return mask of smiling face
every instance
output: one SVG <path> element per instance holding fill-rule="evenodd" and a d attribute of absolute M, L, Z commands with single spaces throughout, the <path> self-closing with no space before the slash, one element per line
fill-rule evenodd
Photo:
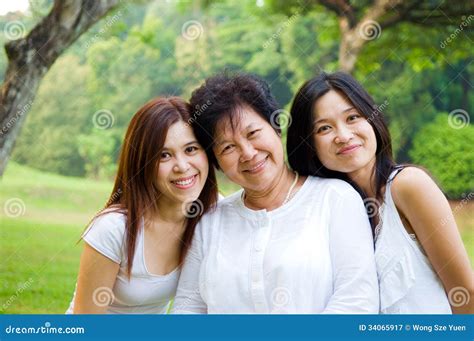
<path fill-rule="evenodd" d="M 369 123 L 365 117 L 361 115 L 347 99 L 336 91 L 331 90 L 316 101 L 313 111 L 314 113 L 314 127 L 313 138 L 318 157 L 323 165 L 328 169 L 345 173 L 347 173 L 352 179 L 354 174 L 362 170 L 372 170 L 375 160 L 377 145 L 376 138 L 373 127 Z"/>
<path fill-rule="evenodd" d="M 230 180 L 247 190 L 256 191 L 264 191 L 272 186 L 274 181 L 276 181 L 285 169 L 283 149 L 280 137 L 269 123 L 252 109 L 249 107 L 245 106 L 240 108 L 238 124 L 232 129 L 229 119 L 225 119 L 217 125 L 217 134 L 213 150 L 220 168 Z"/>
<path fill-rule="evenodd" d="M 182 121 L 178 121 L 169 128 L 160 158 L 157 177 L 155 184 L 162 195 L 162 198 L 174 203 L 181 203 L 196 200 L 199 196 L 207 179 L 209 168 L 208 160 L 205 152 L 198 143 L 190 126 Z"/>

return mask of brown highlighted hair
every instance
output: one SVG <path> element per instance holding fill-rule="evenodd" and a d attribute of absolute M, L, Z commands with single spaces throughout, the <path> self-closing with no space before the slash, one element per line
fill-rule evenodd
<path fill-rule="evenodd" d="M 150 101 L 140 108 L 130 121 L 122 146 L 118 168 L 113 189 L 105 208 L 97 215 L 99 216 L 111 210 L 126 214 L 126 236 L 127 272 L 130 277 L 135 252 L 137 238 L 141 224 L 141 220 L 147 210 L 156 210 L 156 204 L 161 194 L 154 183 L 158 170 L 161 154 L 169 128 L 178 121 L 188 122 L 191 117 L 189 104 L 179 97 L 159 97 Z M 180 264 L 182 263 L 191 243 L 195 228 L 201 216 L 212 208 L 217 201 L 218 195 L 215 174 L 213 167 L 209 167 L 209 173 L 202 191 L 199 196 L 199 206 L 202 210 L 199 215 L 191 214 L 186 223 L 186 228 L 181 241 Z"/>

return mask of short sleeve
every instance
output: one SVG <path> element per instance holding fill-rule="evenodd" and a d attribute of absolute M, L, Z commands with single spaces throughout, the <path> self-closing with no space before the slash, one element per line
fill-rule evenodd
<path fill-rule="evenodd" d="M 97 251 L 118 264 L 122 263 L 124 242 L 125 230 L 126 216 L 120 213 L 111 212 L 101 215 L 95 219 L 83 235 L 84 241 Z"/>
<path fill-rule="evenodd" d="M 324 312 L 329 314 L 366 313 L 377 314 L 379 310 L 379 290 L 375 262 L 373 240 L 369 222 L 363 202 L 359 194 L 347 183 L 343 187 L 339 186 L 338 191 L 333 193 L 334 197 L 330 215 L 329 234 L 330 250 L 333 273 L 334 292 Z"/>

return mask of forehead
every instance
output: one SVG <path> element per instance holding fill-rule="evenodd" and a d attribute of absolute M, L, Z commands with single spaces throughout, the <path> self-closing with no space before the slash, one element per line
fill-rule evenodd
<path fill-rule="evenodd" d="M 347 98 L 347 97 L 338 92 L 334 90 L 331 90 L 316 100 L 313 106 L 313 110 L 315 118 L 320 118 L 325 117 L 329 115 L 334 115 L 339 114 L 345 110 L 354 106 L 352 104 Z"/>
<path fill-rule="evenodd" d="M 243 106 L 238 108 L 228 115 L 224 117 L 217 123 L 215 131 L 215 137 L 216 141 L 217 141 L 231 137 L 235 134 L 246 131 L 250 127 L 258 124 L 267 123 L 265 119 L 249 106 Z"/>
<path fill-rule="evenodd" d="M 186 144 L 195 140 L 194 134 L 189 124 L 187 124 L 181 120 L 179 120 L 170 126 L 168 130 L 166 138 L 164 147 L 167 148 L 178 147 Z"/>

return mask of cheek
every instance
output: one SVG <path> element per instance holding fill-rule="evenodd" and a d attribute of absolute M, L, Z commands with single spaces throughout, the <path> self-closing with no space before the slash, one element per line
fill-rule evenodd
<path fill-rule="evenodd" d="M 216 157 L 220 170 L 226 174 L 231 170 L 231 169 L 236 167 L 238 163 L 238 161 L 234 160 L 234 156 L 233 158 L 231 153 L 227 155 L 216 155 Z"/>
<path fill-rule="evenodd" d="M 321 137 L 314 137 L 313 141 L 316 148 L 316 154 L 320 161 L 323 163 L 327 162 L 327 161 L 330 157 L 330 144 L 331 144 L 329 140 L 323 136 Z"/>
<path fill-rule="evenodd" d="M 239 157 L 237 153 L 232 153 L 228 155 L 221 156 L 217 158 L 220 169 L 228 179 L 234 182 L 238 183 L 241 175 L 239 172 Z"/>
<path fill-rule="evenodd" d="M 261 150 L 269 153 L 273 155 L 276 162 L 281 161 L 279 160 L 284 160 L 284 151 L 282 142 L 280 136 L 270 127 L 271 131 L 266 132 L 266 134 L 260 138 L 258 140 L 254 145 L 257 150 Z"/>
<path fill-rule="evenodd" d="M 163 164 L 160 164 L 157 173 L 156 181 L 159 185 L 160 184 L 167 182 L 167 180 L 171 171 L 171 166 L 165 163 L 161 163 Z"/>
<path fill-rule="evenodd" d="M 367 139 L 368 143 L 368 144 L 373 151 L 375 152 L 377 148 L 377 143 L 375 133 L 373 127 L 368 123 L 366 123 L 365 131 L 365 135 Z"/>
<path fill-rule="evenodd" d="M 209 164 L 207 156 L 205 152 L 201 152 L 197 157 L 196 162 L 197 167 L 201 173 L 207 177 L 207 176 L 209 169 Z"/>

